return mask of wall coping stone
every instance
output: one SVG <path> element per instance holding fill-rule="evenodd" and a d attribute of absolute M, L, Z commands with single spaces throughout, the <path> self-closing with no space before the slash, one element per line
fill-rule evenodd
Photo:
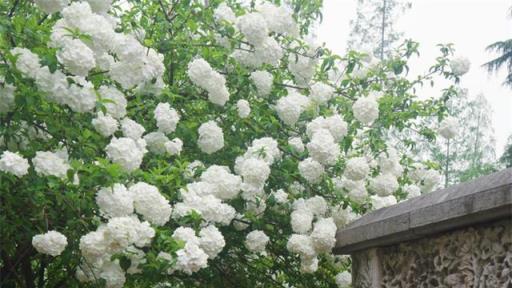
<path fill-rule="evenodd" d="M 420 238 L 430 235 L 450 230 L 499 219 L 508 219 L 512 222 L 512 167 L 493 174 L 481 177 L 475 180 L 463 183 L 429 193 L 371 212 L 356 220 L 343 229 L 338 230 L 336 237 L 336 245 L 333 251 L 337 254 L 348 254 L 365 249 L 389 245 Z"/>

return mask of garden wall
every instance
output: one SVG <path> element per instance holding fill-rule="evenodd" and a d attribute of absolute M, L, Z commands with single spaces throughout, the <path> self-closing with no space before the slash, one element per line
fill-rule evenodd
<path fill-rule="evenodd" d="M 339 254 L 351 254 L 353 262 L 353 287 L 504 287 L 512 287 L 512 168 L 469 182 L 433 192 L 368 214 L 338 232 L 335 252 Z"/>

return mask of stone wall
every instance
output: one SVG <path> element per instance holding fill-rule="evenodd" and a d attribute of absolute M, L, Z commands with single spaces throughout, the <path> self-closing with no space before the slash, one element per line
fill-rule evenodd
<path fill-rule="evenodd" d="M 434 192 L 396 205 L 378 210 L 363 217 L 337 233 L 337 244 L 335 250 L 340 254 L 352 254 L 352 263 L 353 287 L 360 288 L 395 287 L 445 287 L 464 288 L 468 287 L 483 288 L 512 288 L 512 168 L 477 180 Z"/>
<path fill-rule="evenodd" d="M 507 220 L 483 224 L 416 240 L 380 248 L 361 251 L 353 254 L 353 261 L 354 287 L 370 288 L 375 280 L 380 280 L 381 287 L 451 287 L 455 288 L 478 287 L 485 287 L 490 288 L 501 287 L 505 288 L 512 287 L 512 221 Z M 377 271 L 371 271 L 374 267 Z"/>

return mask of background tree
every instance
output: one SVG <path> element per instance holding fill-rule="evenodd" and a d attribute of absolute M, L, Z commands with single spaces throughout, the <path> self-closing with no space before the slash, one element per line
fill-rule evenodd
<path fill-rule="evenodd" d="M 511 134 L 508 138 L 507 143 L 505 146 L 505 150 L 501 157 L 500 158 L 500 162 L 508 168 L 512 167 L 512 136 Z"/>
<path fill-rule="evenodd" d="M 502 41 L 498 41 L 490 45 L 486 49 L 487 51 L 492 52 L 498 53 L 499 55 L 498 57 L 482 65 L 488 69 L 489 73 L 495 73 L 501 70 L 504 66 L 508 73 L 503 84 L 512 88 L 512 39 Z M 509 11 L 510 13 L 510 17 L 512 17 L 512 6 Z"/>
<path fill-rule="evenodd" d="M 349 22 L 352 28 L 348 44 L 349 49 L 372 51 L 374 56 L 382 60 L 389 56 L 404 33 L 396 31 L 394 26 L 397 20 L 405 11 L 411 7 L 411 3 L 398 0 L 358 0 L 357 4 L 356 19 Z"/>

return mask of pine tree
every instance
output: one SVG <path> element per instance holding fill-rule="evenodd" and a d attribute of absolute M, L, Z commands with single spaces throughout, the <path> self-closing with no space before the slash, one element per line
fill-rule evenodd
<path fill-rule="evenodd" d="M 357 13 L 356 19 L 350 22 L 352 29 L 348 43 L 349 49 L 360 50 L 364 50 L 373 52 L 374 56 L 382 60 L 390 56 L 396 42 L 402 37 L 403 33 L 397 32 L 394 28 L 394 21 L 412 6 L 409 2 L 404 3 L 397 0 L 358 0 Z"/>

